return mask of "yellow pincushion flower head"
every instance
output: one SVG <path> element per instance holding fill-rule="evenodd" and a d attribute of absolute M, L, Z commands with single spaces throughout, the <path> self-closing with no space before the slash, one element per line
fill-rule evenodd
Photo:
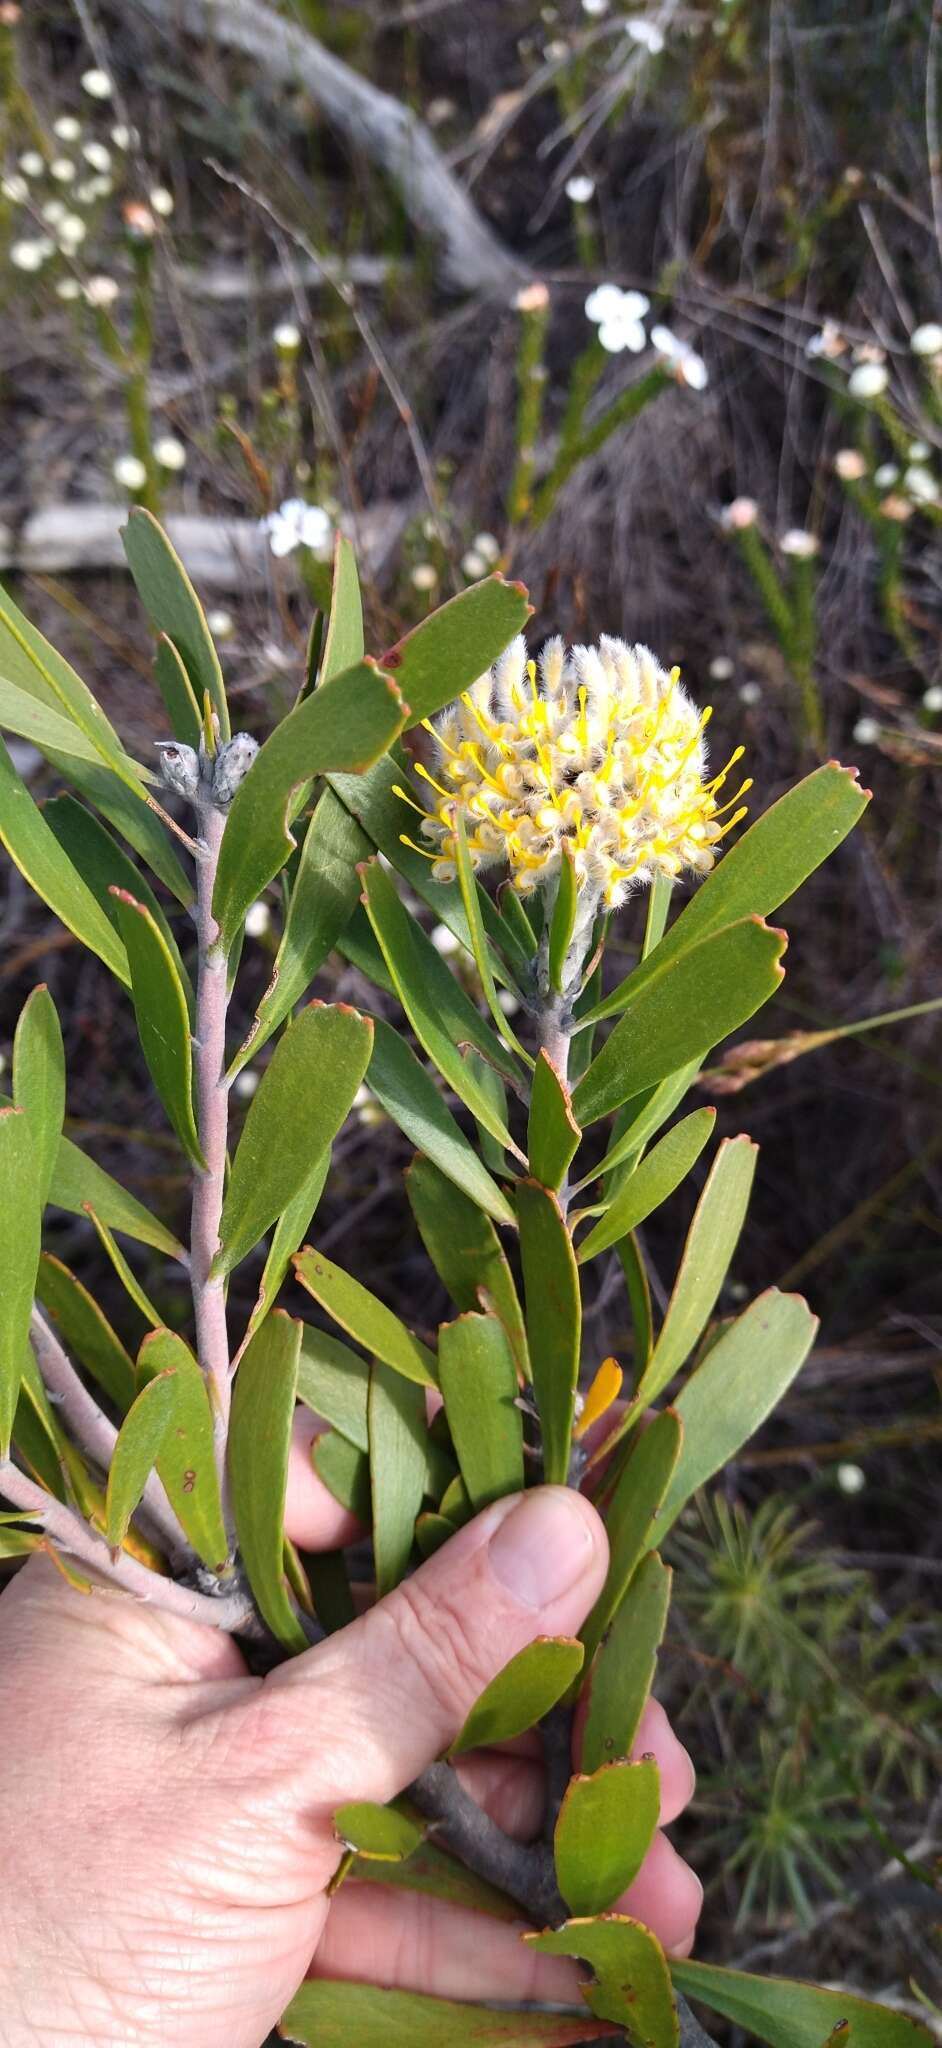
<path fill-rule="evenodd" d="M 713 866 L 717 843 L 746 813 L 737 803 L 751 784 L 746 780 L 731 803 L 720 804 L 719 791 L 744 750 L 739 746 L 720 774 L 706 782 L 705 728 L 711 708 L 699 712 L 680 683 L 678 669 L 666 672 L 647 648 L 604 635 L 596 646 L 566 647 L 561 639 L 549 640 L 535 664 L 522 636 L 515 639 L 493 667 L 429 728 L 440 756 L 435 774 L 419 769 L 434 801 L 422 830 L 435 847 L 433 875 L 444 882 L 455 878 L 456 818 L 464 821 L 469 855 L 475 868 L 503 865 L 520 895 L 555 884 L 568 846 L 583 901 L 582 923 L 600 907 L 617 908 L 631 891 L 661 875 L 672 879 L 686 869 L 703 875 Z"/>

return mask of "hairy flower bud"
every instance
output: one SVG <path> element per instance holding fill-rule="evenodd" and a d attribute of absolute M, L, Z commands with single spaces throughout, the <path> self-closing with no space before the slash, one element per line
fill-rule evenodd
<path fill-rule="evenodd" d="M 168 742 L 157 742 L 160 758 L 160 769 L 163 780 L 172 789 L 192 801 L 196 800 L 200 784 L 200 767 L 197 753 L 191 746 L 176 741 Z"/>
<path fill-rule="evenodd" d="M 221 747 L 215 758 L 212 777 L 212 801 L 217 808 L 224 809 L 230 804 L 240 784 L 251 767 L 259 751 L 257 742 L 247 733 L 237 733 Z"/>

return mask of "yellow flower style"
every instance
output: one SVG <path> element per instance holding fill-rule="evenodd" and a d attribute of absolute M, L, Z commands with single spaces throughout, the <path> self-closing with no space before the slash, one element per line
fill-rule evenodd
<path fill-rule="evenodd" d="M 434 799 L 422 831 L 435 846 L 433 875 L 444 882 L 455 878 L 457 816 L 463 819 L 472 864 L 508 866 L 513 885 L 521 895 L 555 882 L 568 847 L 584 906 L 618 907 L 632 889 L 688 869 L 704 875 L 713 866 L 717 844 L 746 814 L 738 802 L 752 784 L 746 780 L 731 803 L 719 805 L 719 791 L 744 750 L 738 746 L 721 773 L 707 782 L 704 732 L 711 710 L 698 711 L 680 683 L 678 669 L 666 673 L 649 650 L 603 635 L 597 647 L 578 646 L 569 651 L 560 638 L 548 641 L 536 666 L 519 636 L 489 672 L 431 725 L 439 756 L 437 774 L 418 768 Z"/>

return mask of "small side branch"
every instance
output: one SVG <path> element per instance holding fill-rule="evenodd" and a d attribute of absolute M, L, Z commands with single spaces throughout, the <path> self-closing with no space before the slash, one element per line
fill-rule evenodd
<path fill-rule="evenodd" d="M 78 1515 L 51 1496 L 10 1460 L 0 1461 L 0 1493 L 48 1536 L 55 1547 L 85 1566 L 110 1585 L 155 1608 L 235 1634 L 260 1639 L 266 1635 L 249 1595 L 241 1591 L 222 1593 L 216 1598 L 157 1574 L 124 1551 L 113 1554 L 107 1542 Z"/>
<path fill-rule="evenodd" d="M 78 1449 L 105 1475 L 109 1470 L 118 1431 L 83 1384 L 60 1343 L 39 1310 L 34 1308 L 31 1323 L 31 1343 L 45 1388 Z M 192 1567 L 196 1562 L 157 1473 L 150 1473 L 136 1517 L 149 1536 L 166 1552 L 179 1570 Z"/>
<path fill-rule="evenodd" d="M 515 1899 L 537 1926 L 558 1925 L 568 1916 L 557 1888 L 551 1852 L 542 1844 L 532 1846 L 513 1841 L 483 1810 L 462 1786 L 454 1769 L 441 1761 L 427 1768 L 409 1789 L 409 1795 L 423 1814 L 437 1822 L 436 1836 L 451 1848 L 468 1868 Z"/>

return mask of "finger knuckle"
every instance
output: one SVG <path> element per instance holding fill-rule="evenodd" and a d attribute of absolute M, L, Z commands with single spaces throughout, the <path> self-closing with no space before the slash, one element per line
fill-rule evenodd
<path fill-rule="evenodd" d="M 401 1653 L 419 1673 L 437 1713 L 451 1724 L 457 1714 L 462 1718 L 486 1682 L 487 1674 L 482 1668 L 482 1650 L 477 1631 L 470 1625 L 465 1604 L 457 1597 L 439 1593 L 433 1602 L 417 1581 L 407 1580 L 400 1586 L 389 1613 Z"/>

